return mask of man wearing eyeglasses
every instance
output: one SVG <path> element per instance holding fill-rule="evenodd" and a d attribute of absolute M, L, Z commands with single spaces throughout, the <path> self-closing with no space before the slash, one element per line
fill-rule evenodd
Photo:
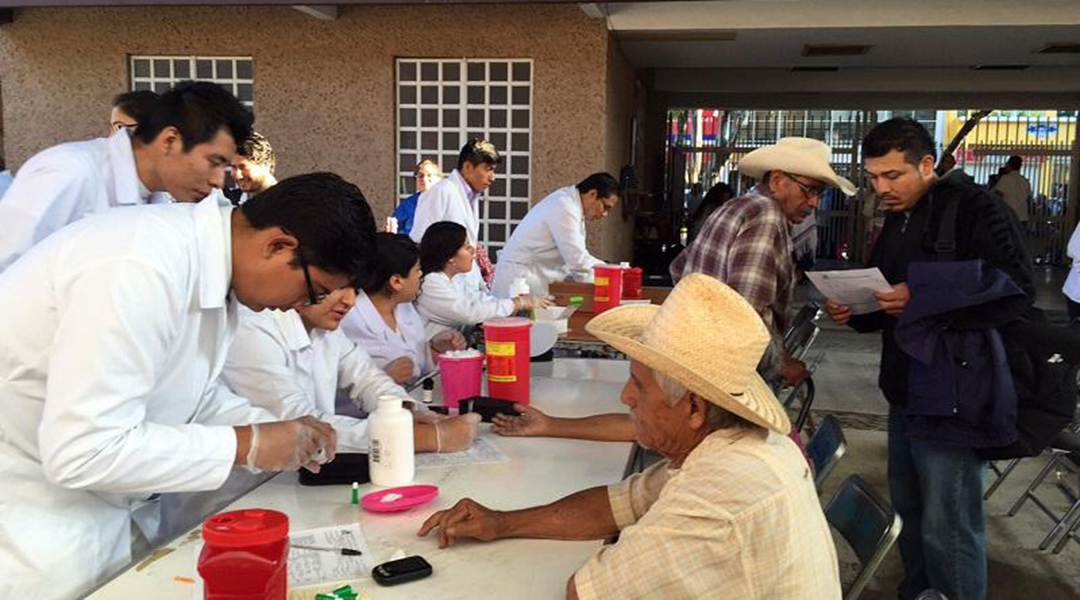
<path fill-rule="evenodd" d="M 798 385 L 808 376 L 805 365 L 783 351 L 783 335 L 790 324 L 792 297 L 796 281 L 791 247 L 790 226 L 801 222 L 818 207 L 822 195 L 827 187 L 836 187 L 849 196 L 855 193 L 855 187 L 850 181 L 836 174 L 830 164 L 832 149 L 823 142 L 809 138 L 789 137 L 749 153 L 738 162 L 739 174 L 761 180 L 747 194 L 729 201 L 709 217 L 698 236 L 671 264 L 672 278 L 677 281 L 686 274 L 698 272 L 716 277 L 740 293 L 760 314 L 772 337 L 763 374 L 768 380 L 780 376 L 788 385 Z"/>
<path fill-rule="evenodd" d="M 228 390 L 218 379 L 237 326 L 239 304 L 256 311 L 317 304 L 324 295 L 356 284 L 374 252 L 375 219 L 359 188 L 330 173 L 319 173 L 286 179 L 236 209 L 217 194 L 197 203 L 134 207 L 85 218 L 42 241 L 0 275 L 0 303 L 6 311 L 0 330 L 0 477 L 9 484 L 0 498 L 0 598 L 78 598 L 145 551 L 160 530 L 160 493 L 218 490 L 237 465 L 255 472 L 313 469 L 335 456 L 336 439 L 332 426 L 308 416 L 284 422 Z"/>
<path fill-rule="evenodd" d="M 531 294 L 546 294 L 550 283 L 571 278 L 586 280 L 593 266 L 604 262 L 591 255 L 586 247 L 585 221 L 603 220 L 614 209 L 622 194 L 618 181 L 608 173 L 600 172 L 589 176 L 575 186 L 568 186 L 555 191 L 531 208 L 499 253 L 493 284 L 494 295 L 508 299 L 514 279 L 525 278 Z"/>

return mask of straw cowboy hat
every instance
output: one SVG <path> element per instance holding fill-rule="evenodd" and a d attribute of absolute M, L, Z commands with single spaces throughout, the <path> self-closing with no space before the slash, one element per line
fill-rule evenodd
<path fill-rule="evenodd" d="M 786 137 L 778 140 L 776 144 L 762 147 L 752 151 L 738 162 L 739 173 L 759 180 L 766 172 L 776 170 L 807 177 L 824 182 L 839 189 L 848 196 L 854 195 L 856 188 L 849 180 L 836 174 L 830 164 L 832 151 L 830 147 L 819 140 L 801 137 Z"/>
<path fill-rule="evenodd" d="M 631 305 L 614 308 L 595 317 L 585 326 L 588 332 L 641 363 L 676 380 L 703 398 L 753 423 L 785 435 L 791 431 L 790 421 L 769 387 L 756 372 L 756 368 L 770 340 L 768 331 L 753 307 L 735 291 L 715 278 L 698 273 L 683 278 L 662 305 Z"/>

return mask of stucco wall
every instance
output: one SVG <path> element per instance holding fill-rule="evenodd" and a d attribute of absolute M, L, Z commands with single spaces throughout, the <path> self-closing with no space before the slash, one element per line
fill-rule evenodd
<path fill-rule="evenodd" d="M 605 139 L 608 172 L 619 178 L 623 166 L 631 162 L 630 151 L 631 135 L 630 126 L 636 104 L 635 73 L 625 59 L 614 40 L 608 40 L 608 52 L 606 89 Z M 629 261 L 632 256 L 633 221 L 624 214 L 625 203 L 621 202 L 612 215 L 603 221 L 599 237 L 602 256 L 607 260 Z"/>
<path fill-rule="evenodd" d="M 168 55 L 250 56 L 254 58 L 256 127 L 272 141 L 279 158 L 279 175 L 286 176 L 318 169 L 332 170 L 357 183 L 369 197 L 380 219 L 391 210 L 394 189 L 394 58 L 403 57 L 533 58 L 534 66 L 533 201 L 598 169 L 613 168 L 607 136 L 613 133 L 606 113 L 609 43 L 604 21 L 590 19 L 575 5 L 433 5 L 341 7 L 337 21 L 320 21 L 287 7 L 21 9 L 14 23 L 0 27 L 0 82 L 3 94 L 4 147 L 10 164 L 19 165 L 33 153 L 55 143 L 104 134 L 110 98 L 127 86 L 129 54 Z"/>

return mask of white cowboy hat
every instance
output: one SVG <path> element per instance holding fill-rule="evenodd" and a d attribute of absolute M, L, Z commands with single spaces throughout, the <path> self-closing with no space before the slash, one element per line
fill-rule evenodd
<path fill-rule="evenodd" d="M 759 180 L 766 172 L 777 170 L 814 179 L 840 189 L 847 196 L 855 195 L 856 188 L 851 181 L 836 174 L 830 163 L 832 151 L 830 147 L 819 140 L 802 137 L 786 137 L 778 140 L 776 144 L 762 147 L 750 152 L 738 162 L 739 173 Z"/>
<path fill-rule="evenodd" d="M 785 435 L 791 431 L 790 420 L 769 387 L 756 372 L 756 368 L 770 340 L 770 335 L 758 314 L 748 302 L 732 289 L 713 277 L 697 273 L 682 279 L 662 305 L 633 305 L 617 307 L 595 317 L 585 325 L 588 332 L 641 363 L 676 380 L 706 400 L 753 423 Z"/>

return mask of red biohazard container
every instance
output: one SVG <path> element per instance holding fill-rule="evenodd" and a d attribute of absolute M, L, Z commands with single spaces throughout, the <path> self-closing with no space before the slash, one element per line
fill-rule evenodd
<path fill-rule="evenodd" d="M 487 360 L 488 394 L 492 397 L 528 405 L 530 393 L 530 332 L 532 321 L 525 318 L 503 318 L 483 322 Z"/>
<path fill-rule="evenodd" d="M 594 291 L 593 304 L 594 314 L 599 314 L 611 308 L 619 306 L 622 298 L 623 280 L 623 268 L 619 266 L 603 265 L 593 266 L 594 274 Z"/>
<path fill-rule="evenodd" d="M 639 268 L 624 269 L 623 276 L 623 283 L 622 298 L 631 299 L 640 299 L 643 280 L 643 270 Z"/>
<path fill-rule="evenodd" d="M 205 544 L 200 554 L 197 568 L 204 581 L 204 600 L 284 600 L 287 596 L 287 561 L 289 550 L 288 530 L 290 525 L 286 514 L 266 509 L 247 509 L 222 513 L 210 517 L 203 523 L 202 536 Z"/>

